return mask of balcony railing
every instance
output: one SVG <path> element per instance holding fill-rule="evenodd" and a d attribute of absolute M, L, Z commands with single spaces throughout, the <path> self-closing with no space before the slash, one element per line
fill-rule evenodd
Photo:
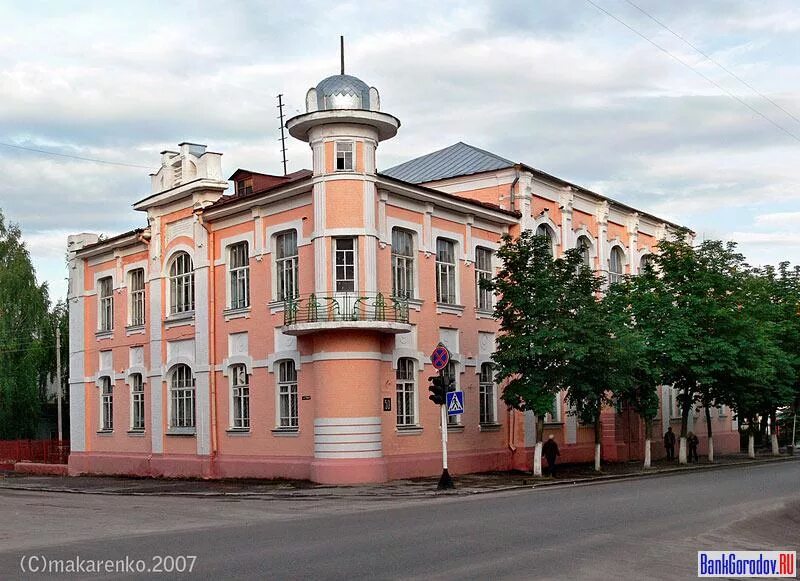
<path fill-rule="evenodd" d="M 301 323 L 339 322 L 363 321 L 370 322 L 384 322 L 409 323 L 409 311 L 408 302 L 406 298 L 392 296 L 379 293 L 333 293 L 327 296 L 314 293 L 286 300 L 284 308 L 284 325 L 291 325 Z"/>

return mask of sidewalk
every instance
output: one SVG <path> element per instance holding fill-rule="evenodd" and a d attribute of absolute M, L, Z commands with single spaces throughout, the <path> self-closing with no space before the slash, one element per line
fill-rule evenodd
<path fill-rule="evenodd" d="M 600 473 L 594 471 L 591 465 L 564 465 L 559 467 L 558 478 L 541 477 L 537 478 L 522 472 L 501 472 L 461 475 L 454 475 L 456 486 L 454 491 L 436 492 L 437 477 L 393 481 L 385 484 L 346 486 L 319 485 L 306 481 L 274 480 L 186 480 L 88 476 L 78 477 L 34 476 L 0 472 L 0 489 L 73 493 L 144 496 L 153 495 L 199 497 L 239 497 L 273 499 L 296 499 L 343 498 L 384 500 L 388 498 L 423 498 L 441 495 L 470 495 L 523 488 L 579 485 L 612 480 L 649 477 L 698 470 L 720 469 L 775 462 L 800 461 L 800 457 L 762 455 L 751 461 L 744 453 L 718 458 L 714 465 L 701 460 L 699 464 L 679 466 L 675 462 L 657 461 L 650 470 L 643 470 L 640 462 L 606 464 Z"/>

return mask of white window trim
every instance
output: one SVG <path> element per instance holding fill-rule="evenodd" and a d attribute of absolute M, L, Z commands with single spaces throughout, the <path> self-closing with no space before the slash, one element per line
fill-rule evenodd
<path fill-rule="evenodd" d="M 166 421 L 167 431 L 185 431 L 188 433 L 195 433 L 197 428 L 198 418 L 196 376 L 194 368 L 191 364 L 185 361 L 177 361 L 169 367 L 168 371 L 165 375 L 166 383 L 167 404 L 166 409 Z M 192 387 L 194 391 L 194 427 L 178 427 L 172 425 L 172 379 L 177 367 L 182 364 L 189 368 L 192 380 Z"/>
<path fill-rule="evenodd" d="M 538 217 L 535 220 L 531 231 L 535 234 L 540 225 L 545 225 L 550 231 L 553 245 L 552 252 L 552 256 L 555 258 L 559 256 L 558 248 L 561 248 L 561 228 L 551 219 L 547 213 Z"/>
<path fill-rule="evenodd" d="M 102 330 L 102 316 L 101 299 L 99 285 L 99 280 L 109 277 L 112 279 L 112 297 L 117 287 L 116 274 L 116 269 L 108 269 L 103 271 L 95 272 L 94 277 L 93 293 L 96 298 L 96 316 L 97 314 L 96 329 L 96 333 L 113 333 L 113 326 L 111 330 Z"/>
<path fill-rule="evenodd" d="M 290 358 L 286 358 L 274 361 L 274 374 L 275 380 L 274 385 L 275 407 L 275 431 L 299 431 L 300 427 L 300 406 L 301 398 L 299 388 L 299 369 L 296 362 Z M 288 361 L 292 361 L 295 365 L 295 369 L 296 379 L 295 384 L 297 388 L 297 426 L 281 426 L 280 391 L 281 382 L 280 379 L 280 368 L 281 364 Z"/>
<path fill-rule="evenodd" d="M 393 235 L 394 229 L 402 230 L 410 234 L 412 241 L 412 273 L 413 281 L 412 296 L 408 297 L 409 299 L 420 300 L 419 279 L 419 270 L 420 236 L 420 232 L 414 229 L 399 225 L 392 225 L 389 231 L 389 240 L 388 244 L 390 248 L 390 252 L 392 284 L 394 284 L 394 265 L 393 258 L 394 250 L 392 246 Z"/>
<path fill-rule="evenodd" d="M 412 365 L 412 369 L 411 380 L 401 380 L 413 383 L 413 422 L 410 424 L 397 425 L 397 410 L 395 410 L 395 424 L 397 428 L 406 429 L 420 426 L 419 403 L 419 379 L 420 365 L 418 360 L 414 357 L 403 356 L 399 358 L 397 363 L 393 367 L 395 374 L 395 396 L 394 398 L 396 406 L 397 394 L 397 379 L 396 374 L 400 359 L 407 359 L 411 361 Z"/>
<path fill-rule="evenodd" d="M 619 248 L 622 253 L 622 263 L 621 265 L 622 271 L 621 275 L 624 277 L 626 273 L 626 269 L 629 265 L 630 259 L 626 248 L 620 240 L 615 238 L 613 241 L 609 241 L 605 260 L 605 271 L 607 274 L 607 281 L 610 281 L 611 270 L 610 267 L 611 256 L 614 248 Z"/>
<path fill-rule="evenodd" d="M 436 303 L 441 305 L 456 306 L 463 306 L 461 287 L 461 271 L 458 263 L 464 261 L 463 248 L 463 241 L 445 232 L 443 235 L 435 234 L 433 239 L 434 277 L 434 285 L 435 293 L 434 298 Z M 455 292 L 454 303 L 442 303 L 438 301 L 438 279 L 438 243 L 439 239 L 443 239 L 453 243 Z"/>
<path fill-rule="evenodd" d="M 147 406 L 145 386 L 146 384 L 146 374 L 140 371 L 134 371 L 127 375 L 126 383 L 129 388 L 129 431 L 134 432 L 142 432 L 146 431 L 148 423 L 147 420 Z M 134 389 L 135 385 L 133 379 L 133 375 L 139 375 L 141 381 L 143 400 L 143 428 L 134 428 Z"/>
<path fill-rule="evenodd" d="M 274 257 L 277 249 L 276 242 L 276 235 L 289 230 L 295 230 L 297 239 L 298 255 L 298 273 L 302 266 L 299 259 L 301 247 L 311 244 L 311 239 L 302 237 L 303 223 L 302 219 L 278 223 L 265 228 L 264 234 L 266 242 L 265 249 L 265 254 L 269 254 Z M 274 259 L 270 261 L 270 270 L 271 274 L 270 291 L 271 302 L 278 302 L 277 275 L 277 267 Z"/>
<path fill-rule="evenodd" d="M 195 277 L 193 289 L 195 294 L 194 299 L 194 305 L 195 309 L 191 311 L 186 311 L 179 313 L 172 313 L 171 310 L 172 289 L 170 273 L 171 265 L 177 254 L 181 252 L 186 252 L 189 256 L 192 262 L 192 271 L 196 276 L 197 266 L 193 250 L 190 246 L 183 244 L 179 244 L 171 248 L 163 264 L 162 276 L 165 280 L 165 302 L 163 309 L 165 317 L 188 317 L 193 316 L 197 309 L 197 281 Z"/>
<path fill-rule="evenodd" d="M 347 293 L 358 294 L 360 286 L 359 267 L 360 252 L 359 251 L 359 236 L 336 236 L 331 239 L 331 292 L 334 294 L 343 294 Z M 336 244 L 339 239 L 353 239 L 354 272 L 353 291 L 336 291 L 336 285 L 337 281 L 336 274 Z"/>
<path fill-rule="evenodd" d="M 598 249 L 596 240 L 584 226 L 573 232 L 573 237 L 575 241 L 575 249 L 579 248 L 578 244 L 581 238 L 584 237 L 589 241 L 589 266 L 592 271 L 594 271 L 598 268 L 597 261 Z"/>
<path fill-rule="evenodd" d="M 489 273 L 490 280 L 496 275 L 496 250 L 482 244 L 478 244 L 474 246 L 473 255 L 475 294 L 475 309 L 481 312 L 493 312 L 497 295 L 493 292 L 489 291 L 489 304 L 488 308 L 480 308 L 479 303 L 480 289 L 478 285 L 477 250 L 481 248 L 489 251 L 490 255 L 489 266 L 489 271 L 479 271 Z"/>
<path fill-rule="evenodd" d="M 490 361 L 485 361 L 476 366 L 476 374 L 478 377 L 478 386 L 479 406 L 478 410 L 479 414 L 479 422 L 483 425 L 490 425 L 499 424 L 498 409 L 498 402 L 499 390 L 497 384 L 494 380 L 494 364 Z M 492 396 L 491 400 L 492 410 L 492 421 L 487 423 L 480 422 L 480 404 L 482 397 L 480 392 L 481 386 L 484 382 L 481 381 L 482 369 L 484 365 L 490 365 L 492 369 L 492 379 L 491 383 L 492 387 Z"/>
<path fill-rule="evenodd" d="M 222 243 L 225 271 L 225 286 L 226 298 L 225 300 L 226 310 L 230 310 L 234 308 L 232 305 L 231 282 L 232 263 L 231 262 L 231 251 L 234 245 L 238 244 L 243 242 L 247 244 L 248 261 L 247 265 L 248 273 L 248 303 L 246 307 L 237 307 L 237 310 L 249 309 L 252 305 L 253 299 L 251 291 L 251 286 L 252 278 L 250 270 L 250 263 L 253 257 L 252 250 L 253 249 L 252 232 L 248 234 L 224 239 Z"/>
<path fill-rule="evenodd" d="M 356 162 L 356 156 L 357 148 L 355 140 L 347 139 L 334 139 L 333 172 L 336 173 L 351 173 L 356 172 L 357 163 Z M 351 144 L 352 149 L 351 152 L 351 168 L 347 169 L 338 169 L 337 166 L 339 147 L 340 144 L 344 144 L 347 143 Z"/>
<path fill-rule="evenodd" d="M 113 373 L 110 374 L 104 374 L 99 376 L 96 383 L 98 389 L 99 411 L 99 418 L 98 431 L 105 432 L 113 432 L 113 416 L 114 402 L 115 380 Z M 104 395 L 103 391 L 104 387 L 104 379 L 108 379 L 109 385 L 111 389 L 112 415 L 111 419 L 112 423 L 111 428 L 107 429 L 104 422 L 105 407 L 104 402 Z"/>
<path fill-rule="evenodd" d="M 248 404 L 248 427 L 239 427 L 235 426 L 234 415 L 235 408 L 234 399 L 234 366 L 240 365 L 244 367 L 247 378 L 248 396 L 249 403 L 252 404 L 252 373 L 250 368 L 242 361 L 237 363 L 232 363 L 226 367 L 226 375 L 228 382 L 229 406 L 228 421 L 229 431 L 249 431 L 252 427 L 252 414 L 251 412 L 252 406 Z"/>

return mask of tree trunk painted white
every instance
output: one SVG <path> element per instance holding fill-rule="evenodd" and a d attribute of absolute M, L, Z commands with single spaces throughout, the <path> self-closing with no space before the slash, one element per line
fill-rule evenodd
<path fill-rule="evenodd" d="M 754 437 L 754 436 L 751 432 L 748 436 L 748 457 L 753 458 L 755 458 Z"/>
<path fill-rule="evenodd" d="M 595 448 L 594 465 L 595 471 L 600 471 L 601 467 L 601 446 L 600 442 L 595 444 Z"/>
<path fill-rule="evenodd" d="M 680 439 L 679 448 L 679 464 L 687 464 L 687 438 L 682 436 Z"/>
<path fill-rule="evenodd" d="M 710 463 L 714 463 L 714 449 L 713 436 L 708 438 L 708 460 Z"/>
<path fill-rule="evenodd" d="M 777 433 L 773 432 L 771 436 L 772 454 L 774 455 L 778 455 L 780 454 L 779 450 L 779 446 Z"/>
<path fill-rule="evenodd" d="M 542 476 L 542 442 L 540 441 L 536 443 L 534 454 L 533 471 L 533 476 Z"/>
<path fill-rule="evenodd" d="M 645 443 L 644 468 L 646 469 L 651 467 L 651 440 L 646 438 Z"/>

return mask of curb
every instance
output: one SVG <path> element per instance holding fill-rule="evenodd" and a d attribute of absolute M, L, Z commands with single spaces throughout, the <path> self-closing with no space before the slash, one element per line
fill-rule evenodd
<path fill-rule="evenodd" d="M 360 500 L 415 499 L 445 497 L 461 497 L 528 489 L 538 489 L 561 488 L 599 484 L 624 480 L 644 479 L 705 470 L 718 470 L 752 466 L 800 461 L 800 457 L 784 457 L 720 464 L 705 465 L 693 467 L 657 469 L 647 472 L 593 476 L 580 478 L 530 483 L 523 480 L 523 484 L 512 484 L 490 488 L 468 489 L 458 489 L 450 491 L 423 491 L 399 494 L 395 493 L 327 494 L 310 494 L 302 491 L 280 492 L 185 492 L 175 491 L 153 492 L 139 492 L 131 490 L 110 491 L 62 487 L 33 486 L 0 484 L 0 491 L 5 490 L 36 492 L 50 492 L 70 494 L 86 494 L 108 496 L 210 498 L 235 498 L 275 500 L 331 500 L 354 499 Z"/>

